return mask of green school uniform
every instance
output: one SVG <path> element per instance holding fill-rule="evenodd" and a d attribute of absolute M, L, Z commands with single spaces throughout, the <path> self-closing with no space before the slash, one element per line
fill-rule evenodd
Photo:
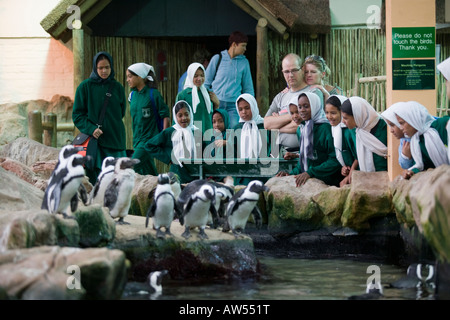
<path fill-rule="evenodd" d="M 158 175 L 158 173 L 153 159 L 145 149 L 145 143 L 159 133 L 155 116 L 153 114 L 153 108 L 152 103 L 155 103 L 155 107 L 161 119 L 170 117 L 169 109 L 159 91 L 156 89 L 146 86 L 140 91 L 134 90 L 130 96 L 130 111 L 132 119 L 133 139 L 133 146 L 134 152 L 133 157 L 142 161 L 133 168 L 138 173 L 144 175 Z M 154 99 L 151 99 L 151 91 Z"/>
<path fill-rule="evenodd" d="M 200 90 L 196 87 L 198 94 L 200 102 L 197 106 L 196 111 L 194 114 L 194 125 L 198 126 L 195 121 L 202 123 L 202 133 L 204 134 L 206 130 L 213 128 L 212 123 L 212 116 L 213 106 L 211 102 L 211 113 L 208 113 L 206 106 L 205 100 Z M 192 92 L 193 88 L 187 88 L 177 94 L 176 101 L 185 100 L 194 110 L 194 106 L 192 104 Z"/>
<path fill-rule="evenodd" d="M 371 133 L 379 140 L 384 144 L 387 145 L 387 125 L 385 121 L 380 118 L 380 119 L 376 126 L 372 128 Z M 356 128 L 352 129 L 348 129 L 349 134 L 343 137 L 349 148 L 353 158 L 357 160 L 356 143 Z M 373 154 L 373 160 L 375 168 L 375 171 L 387 171 L 387 159 L 374 153 Z"/>
<path fill-rule="evenodd" d="M 308 159 L 308 168 L 307 172 L 311 178 L 317 178 L 329 185 L 339 186 L 339 182 L 341 181 L 342 177 L 340 173 L 341 169 L 341 165 L 336 158 L 335 151 L 330 123 L 314 123 L 313 134 L 314 148 L 313 153 L 316 159 Z M 290 172 L 290 175 L 297 175 L 301 173 L 301 165 L 299 161 L 297 166 Z M 296 134 L 300 135 L 298 129 Z"/>
<path fill-rule="evenodd" d="M 445 145 L 448 145 L 448 139 L 446 127 L 447 123 L 450 118 L 449 116 L 445 116 L 441 118 L 438 118 L 432 122 L 431 127 L 436 129 L 441 139 Z M 429 154 L 425 146 L 425 140 L 422 134 L 420 137 L 419 143 L 422 155 L 422 158 L 424 166 L 424 170 L 431 168 L 435 168 L 435 166 L 429 155 Z M 419 169 L 415 168 L 412 171 L 415 173 L 419 173 Z"/>
<path fill-rule="evenodd" d="M 261 157 L 270 157 L 271 149 L 271 135 L 270 130 L 266 130 L 264 129 L 264 125 L 265 124 L 261 123 L 257 125 L 258 129 L 264 130 L 264 131 L 260 131 L 260 135 L 265 131 L 266 135 L 261 137 L 263 143 L 266 143 L 266 150 L 267 148 L 266 154 L 261 155 Z M 235 135 L 233 139 L 234 149 L 234 154 L 236 159 L 239 153 L 238 148 L 241 144 L 237 142 L 242 139 L 238 135 L 239 131 L 235 130 L 242 129 L 245 122 L 239 122 L 234 128 Z M 235 178 L 235 185 L 248 185 L 249 182 L 256 179 L 262 181 L 263 183 L 267 182 L 270 178 L 250 178 L 242 177 L 240 178 Z M 260 151 L 264 151 L 263 149 Z"/>
<path fill-rule="evenodd" d="M 169 127 L 160 133 L 149 140 L 145 145 L 145 150 L 147 150 L 152 158 L 155 158 L 162 162 L 166 164 L 170 164 L 170 168 L 169 171 L 175 173 L 179 176 L 181 183 L 189 183 L 195 179 L 187 172 L 186 168 L 172 162 L 172 156 L 173 144 L 171 138 L 175 130 L 175 127 Z"/>
<path fill-rule="evenodd" d="M 111 56 L 105 52 L 100 52 L 94 58 L 92 75 L 81 83 L 76 90 L 72 114 L 72 119 L 76 127 L 83 133 L 90 135 L 98 128 L 97 124 L 104 105 L 106 94 L 110 88 L 111 96 L 108 103 L 103 123 L 101 129 L 103 133 L 98 140 L 98 151 L 95 158 L 92 162 L 94 167 L 86 166 L 86 174 L 89 178 L 90 182 L 94 185 L 101 170 L 102 162 L 105 156 L 126 156 L 126 138 L 125 127 L 122 119 L 125 115 L 126 105 L 125 91 L 122 85 L 114 79 L 114 70 Z M 100 55 L 105 55 L 110 62 L 112 71 L 108 79 L 104 80 L 100 78 L 97 72 L 97 60 Z"/>

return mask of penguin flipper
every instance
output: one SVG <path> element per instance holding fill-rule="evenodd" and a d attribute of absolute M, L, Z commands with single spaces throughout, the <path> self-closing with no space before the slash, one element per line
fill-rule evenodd
<path fill-rule="evenodd" d="M 82 201 L 85 206 L 87 206 L 89 202 L 89 197 L 86 189 L 84 185 L 81 182 L 78 192 Z"/>
<path fill-rule="evenodd" d="M 149 220 L 150 217 L 154 217 L 156 208 L 155 202 L 154 200 L 148 209 L 146 215 L 146 219 L 145 226 L 147 229 Z"/>
<path fill-rule="evenodd" d="M 71 198 L 70 203 L 70 205 L 72 213 L 73 213 L 77 210 L 78 206 L 78 195 L 77 193 Z"/>
<path fill-rule="evenodd" d="M 216 209 L 214 204 L 212 202 L 210 206 L 210 211 L 212 215 L 213 221 L 213 227 L 216 228 L 218 227 L 219 223 L 219 218 L 218 213 Z"/>
<path fill-rule="evenodd" d="M 109 185 L 105 192 L 104 201 L 104 206 L 110 209 L 114 207 L 118 197 L 118 193 L 119 181 L 118 179 L 114 178 Z"/>
<path fill-rule="evenodd" d="M 183 213 L 182 210 L 175 199 L 174 197 L 174 209 L 175 215 L 179 220 L 180 221 L 181 221 Z"/>
<path fill-rule="evenodd" d="M 257 229 L 260 229 L 262 225 L 262 215 L 258 207 L 259 206 L 255 206 L 253 210 L 252 209 L 252 214 L 254 218 L 254 219 Z"/>

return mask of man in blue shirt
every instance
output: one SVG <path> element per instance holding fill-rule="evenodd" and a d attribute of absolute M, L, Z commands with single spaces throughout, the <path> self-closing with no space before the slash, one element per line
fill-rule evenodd
<path fill-rule="evenodd" d="M 249 62 L 244 55 L 248 41 L 248 36 L 238 31 L 234 31 L 229 38 L 229 49 L 213 56 L 206 70 L 206 79 L 204 84 L 207 89 L 213 91 L 219 99 L 220 103 L 219 108 L 226 110 L 228 112 L 230 121 L 230 128 L 233 128 L 239 121 L 239 116 L 236 109 L 236 100 L 241 94 L 246 93 L 255 95 Z"/>

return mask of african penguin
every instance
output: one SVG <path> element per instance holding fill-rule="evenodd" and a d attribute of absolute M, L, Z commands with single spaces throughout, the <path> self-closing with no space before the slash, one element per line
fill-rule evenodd
<path fill-rule="evenodd" d="M 269 191 L 268 187 L 258 180 L 253 180 L 244 188 L 235 193 L 228 204 L 226 212 L 225 225 L 222 231 L 227 232 L 231 229 L 234 235 L 237 237 L 241 235 L 237 230 L 244 231 L 246 224 L 251 213 L 253 214 L 256 226 L 259 228 L 262 223 L 262 218 L 261 213 L 258 208 L 257 203 L 259 201 L 260 193 L 264 191 Z"/>
<path fill-rule="evenodd" d="M 105 158 L 102 163 L 102 169 L 99 175 L 96 183 L 90 194 L 90 199 L 89 204 L 100 204 L 102 207 L 104 204 L 104 198 L 105 192 L 113 178 L 114 174 L 114 170 L 117 159 L 111 156 Z"/>
<path fill-rule="evenodd" d="M 41 207 L 41 209 L 46 209 L 50 213 L 61 213 L 66 218 L 68 218 L 67 212 L 70 206 L 72 212 L 76 211 L 78 204 L 78 193 L 86 190 L 80 186 L 85 175 L 83 165 L 90 160 L 90 156 L 84 157 L 78 154 L 79 149 L 69 145 L 62 148 L 59 155 L 59 160 L 48 182 Z"/>
<path fill-rule="evenodd" d="M 181 212 L 178 208 L 173 192 L 171 188 L 170 179 L 168 174 L 158 174 L 158 184 L 155 190 L 152 203 L 147 211 L 145 226 L 148 226 L 149 217 L 153 217 L 153 227 L 157 232 L 157 238 L 164 238 L 166 234 L 171 236 L 170 230 L 171 224 L 176 213 L 178 217 L 181 216 Z M 161 232 L 161 227 L 165 227 L 165 233 Z"/>
<path fill-rule="evenodd" d="M 167 270 L 164 270 L 160 271 L 155 271 L 150 273 L 147 278 L 148 283 L 150 286 L 154 291 L 159 293 L 162 292 L 162 281 L 164 276 L 168 274 L 168 272 Z"/>
<path fill-rule="evenodd" d="M 218 222 L 217 212 L 214 207 L 215 203 L 215 187 L 206 180 L 195 180 L 188 184 L 182 191 L 177 202 L 183 212 L 180 218 L 180 224 L 185 226 L 185 232 L 181 235 L 186 239 L 191 238 L 190 229 L 191 228 L 199 227 L 199 238 L 204 239 L 208 238 L 204 230 L 208 220 L 208 213 L 211 209 L 213 216 L 214 225 Z"/>
<path fill-rule="evenodd" d="M 131 196 L 135 183 L 135 172 L 133 169 L 134 165 L 140 163 L 140 159 L 134 159 L 126 157 L 122 157 L 117 159 L 114 170 L 113 178 L 105 191 L 104 202 L 104 206 L 108 208 L 112 219 L 119 218 L 117 222 L 119 224 L 129 224 L 124 221 L 124 217 L 127 216 L 131 203 Z"/>
<path fill-rule="evenodd" d="M 215 208 L 219 216 L 219 217 L 223 217 L 225 215 L 225 211 L 226 205 L 231 199 L 234 194 L 234 187 L 221 183 L 216 182 L 214 181 L 210 181 L 210 182 L 215 188 L 216 193 L 215 202 Z M 212 224 L 213 223 L 211 211 L 210 213 L 209 211 L 208 224 Z"/>

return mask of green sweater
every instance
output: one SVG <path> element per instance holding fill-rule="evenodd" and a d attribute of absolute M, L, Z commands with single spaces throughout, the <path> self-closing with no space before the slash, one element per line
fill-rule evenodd
<path fill-rule="evenodd" d="M 339 186 L 342 177 L 340 172 L 342 167 L 336 158 L 330 123 L 323 123 L 321 124 L 314 124 L 313 137 L 314 144 L 313 153 L 316 159 L 308 159 L 308 170 L 306 171 L 310 177 L 319 179 L 329 185 Z M 293 175 L 297 175 L 301 173 L 300 161 L 290 174 Z"/>
<path fill-rule="evenodd" d="M 444 117 L 436 119 L 431 125 L 432 128 L 436 129 L 441 139 L 445 145 L 448 145 L 448 139 L 446 127 L 447 123 L 450 118 L 449 116 L 444 116 Z M 425 146 L 425 140 L 422 134 L 419 139 L 419 143 L 422 155 L 422 158 L 424 166 L 424 170 L 431 168 L 435 168 L 435 166 L 431 159 L 427 150 Z M 412 170 L 414 173 L 418 173 L 419 169 L 415 168 Z"/>
<path fill-rule="evenodd" d="M 113 81 L 111 93 L 112 95 L 107 106 L 105 117 L 101 129 L 103 133 L 98 140 L 99 146 L 116 150 L 126 150 L 126 140 L 125 127 L 122 119 L 125 115 L 126 107 L 125 91 L 122 85 L 114 79 L 103 83 L 99 83 L 91 79 L 86 79 L 77 88 L 73 107 L 72 118 L 75 125 L 82 133 L 92 135 L 96 128 L 101 111 L 103 107 L 106 94 L 112 81 Z"/>
<path fill-rule="evenodd" d="M 376 126 L 372 128 L 371 133 L 384 144 L 387 146 L 387 124 L 381 117 Z M 351 133 L 344 136 L 344 140 L 346 140 L 346 142 L 354 159 L 357 159 L 356 142 L 356 128 L 347 130 Z M 375 168 L 375 171 L 388 171 L 387 164 L 387 159 L 374 153 L 373 154 L 373 160 Z"/>
<path fill-rule="evenodd" d="M 159 133 L 155 116 L 153 114 L 153 108 L 151 104 L 153 103 L 150 98 L 150 90 L 152 90 L 154 104 L 155 102 L 156 109 L 161 119 L 168 118 L 170 117 L 169 109 L 160 93 L 157 89 L 152 89 L 146 86 L 140 91 L 134 90 L 130 98 L 130 111 L 132 119 L 133 139 L 133 148 L 136 149 L 144 148 L 146 142 Z"/>
<path fill-rule="evenodd" d="M 194 114 L 194 125 L 196 125 L 195 122 L 198 121 L 202 123 L 202 133 L 205 133 L 206 130 L 213 128 L 212 123 L 212 118 L 213 106 L 211 102 L 211 113 L 208 113 L 205 101 L 201 91 L 196 88 L 198 90 L 198 94 L 200 102 L 197 106 L 196 112 Z M 189 103 L 194 111 L 194 107 L 192 104 L 192 88 L 186 88 L 178 94 L 176 98 L 176 102 L 183 100 Z"/>

